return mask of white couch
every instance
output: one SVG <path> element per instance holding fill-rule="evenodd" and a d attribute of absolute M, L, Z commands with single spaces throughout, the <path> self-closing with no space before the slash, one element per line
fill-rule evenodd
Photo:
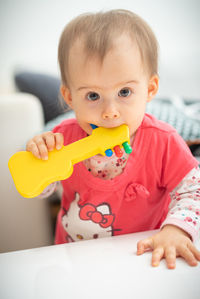
<path fill-rule="evenodd" d="M 19 150 L 22 150 L 29 138 L 42 130 L 44 123 L 42 108 L 38 99 L 30 94 L 18 93 L 12 93 L 10 94 L 0 94 L 0 121 L 1 125 L 0 136 L 1 143 L 0 152 L 0 230 L 0 252 L 5 252 L 49 245 L 53 243 L 53 238 L 52 225 L 50 217 L 48 201 L 47 199 L 39 199 L 35 198 L 31 199 L 23 199 L 16 190 L 7 165 L 8 161 L 12 154 Z"/>

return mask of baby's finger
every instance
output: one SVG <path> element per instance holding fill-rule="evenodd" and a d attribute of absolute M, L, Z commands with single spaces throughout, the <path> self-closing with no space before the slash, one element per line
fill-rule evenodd
<path fill-rule="evenodd" d="M 48 158 L 48 152 L 46 144 L 44 140 L 41 136 L 35 138 L 35 143 L 37 144 L 40 155 L 43 160 L 47 160 Z"/>
<path fill-rule="evenodd" d="M 59 150 L 62 148 L 64 141 L 63 134 L 59 133 L 55 133 L 54 135 L 55 137 L 56 149 Z"/>
<path fill-rule="evenodd" d="M 137 243 L 137 254 L 140 255 L 147 251 L 152 250 L 153 248 L 153 242 L 152 238 L 149 238 L 142 240 Z"/>
<path fill-rule="evenodd" d="M 176 266 L 176 248 L 174 247 L 167 247 L 165 250 L 165 257 L 168 269 L 174 269 Z"/>
<path fill-rule="evenodd" d="M 189 249 L 193 254 L 198 261 L 200 261 L 200 251 L 196 248 L 192 242 L 190 242 L 188 246 Z"/>
<path fill-rule="evenodd" d="M 41 158 L 38 148 L 36 144 L 33 140 L 31 140 L 27 143 L 26 150 L 32 153 L 36 158 L 41 159 Z"/>
<path fill-rule="evenodd" d="M 55 138 L 53 133 L 51 132 L 46 132 L 43 136 L 44 139 L 48 150 L 51 151 L 55 148 Z"/>
<path fill-rule="evenodd" d="M 184 246 L 181 246 L 178 250 L 180 256 L 182 256 L 190 266 L 195 266 L 197 265 L 197 261 L 194 256 L 192 252 L 190 251 L 188 247 Z"/>
<path fill-rule="evenodd" d="M 159 266 L 160 260 L 163 258 L 164 254 L 164 248 L 162 247 L 158 247 L 154 249 L 152 253 L 152 266 L 155 267 Z"/>

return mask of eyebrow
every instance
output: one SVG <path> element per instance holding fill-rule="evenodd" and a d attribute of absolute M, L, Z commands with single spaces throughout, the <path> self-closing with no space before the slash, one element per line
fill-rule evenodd
<path fill-rule="evenodd" d="M 77 91 L 79 91 L 85 89 L 102 89 L 101 87 L 97 86 L 82 86 L 78 88 Z M 133 83 L 137 84 L 140 82 L 136 80 L 131 80 L 129 81 L 121 82 L 115 85 L 115 87 L 121 85 L 130 84 L 128 83 Z"/>

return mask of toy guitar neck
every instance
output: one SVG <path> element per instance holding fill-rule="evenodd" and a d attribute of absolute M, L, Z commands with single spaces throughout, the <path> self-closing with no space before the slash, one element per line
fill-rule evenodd
<path fill-rule="evenodd" d="M 104 155 L 106 150 L 111 149 L 120 144 L 124 146 L 126 152 L 131 152 L 131 149 L 129 145 L 129 130 L 127 125 L 121 125 L 123 126 L 109 129 L 100 127 L 92 131 L 92 135 L 89 136 L 66 146 L 63 146 L 61 150 L 54 150 L 50 152 L 46 161 L 35 158 L 32 153 L 25 151 L 18 152 L 11 157 L 8 163 L 9 169 L 13 178 L 16 188 L 23 197 L 31 198 L 39 195 L 47 186 L 53 182 L 66 179 L 71 176 L 73 169 L 73 165 L 98 154 Z"/>

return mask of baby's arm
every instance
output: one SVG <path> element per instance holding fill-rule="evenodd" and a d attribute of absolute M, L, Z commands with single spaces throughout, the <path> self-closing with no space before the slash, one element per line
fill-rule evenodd
<path fill-rule="evenodd" d="M 176 256 L 181 256 L 192 266 L 196 266 L 198 261 L 200 261 L 200 253 L 193 244 L 191 240 L 195 240 L 199 236 L 200 224 L 200 172 L 199 168 L 195 168 L 189 173 L 173 191 L 171 194 L 172 201 L 169 208 L 170 208 L 168 215 L 162 226 L 161 231 L 150 238 L 138 242 L 138 248 L 137 253 L 138 255 L 142 254 L 146 251 L 153 250 L 152 257 L 152 266 L 158 266 L 161 259 L 165 257 L 168 268 L 173 269 L 175 266 Z"/>

